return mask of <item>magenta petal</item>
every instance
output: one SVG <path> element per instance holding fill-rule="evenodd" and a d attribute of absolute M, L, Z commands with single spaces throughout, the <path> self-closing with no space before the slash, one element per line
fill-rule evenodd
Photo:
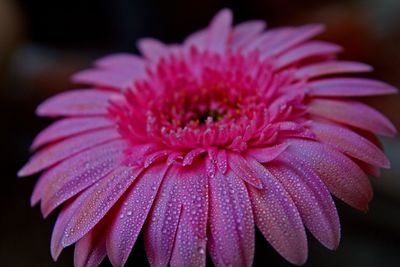
<path fill-rule="evenodd" d="M 261 163 L 264 163 L 272 161 L 276 158 L 283 152 L 287 149 L 288 145 L 288 144 L 284 143 L 286 144 L 281 144 L 273 146 L 258 148 L 252 148 L 248 149 L 247 154 L 252 157 L 256 159 Z"/>
<path fill-rule="evenodd" d="M 228 38 L 231 30 L 232 18 L 232 12 L 228 9 L 224 9 L 217 13 L 211 22 L 209 27 L 208 32 L 206 39 L 206 44 L 209 51 L 217 53 L 221 53 L 225 52 L 228 41 Z"/>
<path fill-rule="evenodd" d="M 306 78 L 311 79 L 309 78 L 314 78 L 320 76 L 332 74 L 346 73 L 359 72 L 365 72 L 372 71 L 372 67 L 366 64 L 357 62 L 345 61 L 337 61 L 331 60 L 333 61 L 329 61 L 311 64 L 300 68 L 295 71 L 295 77 L 299 79 Z"/>
<path fill-rule="evenodd" d="M 31 206 L 33 206 L 37 204 L 41 199 L 43 194 L 42 193 L 45 186 L 50 181 L 50 177 L 48 176 L 45 173 L 41 175 L 35 185 L 33 192 L 31 196 L 30 202 Z"/>
<path fill-rule="evenodd" d="M 114 129 L 105 129 L 87 133 L 77 136 L 66 139 L 55 144 L 44 148 L 35 154 L 23 168 L 18 172 L 18 176 L 25 176 L 30 175 L 43 170 L 57 163 L 62 160 L 74 155 L 87 149 L 112 140 L 120 138 L 119 133 Z"/>
<path fill-rule="evenodd" d="M 226 152 L 224 149 L 218 151 L 216 161 L 217 159 L 217 166 L 219 171 L 223 174 L 225 174 L 229 166 L 228 165 L 228 160 Z"/>
<path fill-rule="evenodd" d="M 113 54 L 109 56 L 106 56 L 97 60 L 96 59 L 95 65 L 101 68 L 108 69 L 125 72 L 130 71 L 135 73 L 139 72 L 140 73 L 144 73 L 145 71 L 145 60 L 138 56 L 131 54 L 126 54 L 120 53 L 122 54 Z"/>
<path fill-rule="evenodd" d="M 226 175 L 219 173 L 214 177 L 209 179 L 210 208 L 209 221 L 209 237 L 208 246 L 212 260 L 216 266 L 251 266 L 253 261 L 254 251 L 254 223 L 252 209 L 247 190 L 245 184 L 240 178 L 236 177 L 232 171 L 229 169 Z"/>
<path fill-rule="evenodd" d="M 338 45 L 326 42 L 318 41 L 311 41 L 295 47 L 289 50 L 278 57 L 275 62 L 275 66 L 278 68 L 284 67 L 307 58 L 319 56 L 330 55 L 338 53 L 342 50 Z"/>
<path fill-rule="evenodd" d="M 189 48 L 195 47 L 197 49 L 201 51 L 205 49 L 206 42 L 205 44 L 207 33 L 208 33 L 206 29 L 202 29 L 191 34 L 185 39 L 184 43 L 184 47 L 188 49 Z"/>
<path fill-rule="evenodd" d="M 278 179 L 285 189 L 290 195 L 294 202 L 305 225 L 316 238 L 325 246 L 330 249 L 337 249 L 340 239 L 340 225 L 338 216 L 335 205 L 328 190 L 325 185 L 318 176 L 306 167 L 297 159 L 293 156 L 287 153 L 283 153 L 277 160 L 268 165 L 268 170 Z"/>
<path fill-rule="evenodd" d="M 230 153 L 228 154 L 228 158 L 230 165 L 230 167 L 232 170 L 236 175 L 238 177 L 257 188 L 261 189 L 263 186 L 262 182 L 260 178 L 260 174 L 254 169 L 249 166 L 247 162 L 241 155 L 234 153 Z"/>
<path fill-rule="evenodd" d="M 137 177 L 141 171 L 141 169 L 133 169 L 130 167 L 120 167 L 105 177 L 100 181 L 85 191 L 84 190 L 86 196 L 81 205 L 71 218 L 65 229 L 65 234 L 62 242 L 65 247 L 77 241 L 90 231 L 106 214 Z"/>
<path fill-rule="evenodd" d="M 300 265 L 304 264 L 307 258 L 308 251 L 307 240 L 303 223 L 294 202 L 276 178 L 270 173 L 262 165 L 258 163 L 258 169 L 263 171 L 268 178 L 263 179 L 264 189 L 260 190 L 249 186 L 249 192 L 254 214 L 255 223 L 271 246 L 288 261 L 294 264 Z M 257 164 L 255 161 L 253 164 Z"/>
<path fill-rule="evenodd" d="M 171 169 L 165 177 L 154 202 L 153 207 L 150 213 L 145 226 L 145 246 L 148 259 L 151 266 L 168 266 L 172 253 L 181 210 L 181 202 L 179 199 L 179 181 L 180 177 L 177 176 L 177 172 L 175 169 Z"/>
<path fill-rule="evenodd" d="M 264 46 L 263 44 L 260 49 L 262 57 L 268 57 L 279 54 L 292 47 L 311 38 L 320 33 L 324 31 L 324 26 L 317 24 L 315 25 L 307 25 L 299 27 L 289 31 L 283 38 L 278 38 L 270 42 L 266 42 Z"/>
<path fill-rule="evenodd" d="M 110 98 L 115 94 L 111 92 L 91 89 L 85 89 L 83 90 L 75 90 L 62 93 L 56 95 L 48 99 L 38 106 L 36 113 L 40 116 L 45 116 L 52 117 L 63 116 L 86 115 L 107 115 L 108 102 Z"/>
<path fill-rule="evenodd" d="M 107 250 L 108 256 L 113 266 L 123 266 L 128 258 L 128 257 L 141 230 L 155 199 L 161 183 L 166 173 L 168 167 L 163 164 L 152 166 L 145 170 L 142 175 L 138 177 L 134 184 L 127 191 L 113 210 L 114 217 L 110 223 L 109 230 L 107 237 Z"/>
<path fill-rule="evenodd" d="M 390 168 L 390 163 L 383 152 L 380 149 L 367 139 L 344 127 L 330 123 L 316 122 L 315 120 L 311 125 L 312 131 L 316 134 L 318 139 L 323 142 L 331 146 L 348 155 L 370 164 L 380 167 L 385 168 Z"/>
<path fill-rule="evenodd" d="M 310 82 L 307 87 L 309 88 L 308 94 L 312 96 L 331 97 L 350 97 L 367 96 L 376 95 L 393 94 L 397 92 L 397 89 L 383 82 L 378 81 L 369 79 L 357 78 L 331 78 L 329 79 L 324 79 L 316 81 Z"/>
<path fill-rule="evenodd" d="M 300 160 L 303 165 L 307 166 L 314 171 L 326 185 L 331 193 L 348 204 L 360 210 L 367 210 L 368 204 L 372 197 L 372 190 L 371 185 L 365 173 L 361 170 L 359 166 L 350 159 L 339 152 L 323 144 L 317 142 L 297 139 L 289 140 L 291 144 L 287 151 L 294 154 Z"/>
<path fill-rule="evenodd" d="M 74 267 L 95 267 L 99 266 L 101 262 L 102 262 L 106 255 L 105 228 L 104 223 L 100 223 L 76 243 L 74 253 Z"/>
<path fill-rule="evenodd" d="M 238 49 L 242 46 L 249 42 L 257 36 L 265 29 L 266 25 L 264 21 L 248 21 L 237 25 L 233 28 L 231 38 L 232 39 L 231 43 L 231 47 L 234 49 Z"/>
<path fill-rule="evenodd" d="M 179 266 L 205 266 L 206 262 L 207 227 L 208 209 L 209 205 L 207 176 L 205 173 L 205 167 L 203 161 L 198 161 L 189 167 L 181 168 L 178 175 L 179 185 L 179 199 L 182 204 L 182 210 L 176 235 L 175 242 L 170 264 L 172 267 Z"/>
<path fill-rule="evenodd" d="M 121 90 L 123 89 L 131 83 L 132 83 L 136 76 L 137 76 L 133 70 L 130 72 L 126 71 L 122 72 L 123 71 L 108 69 L 110 70 L 102 69 L 87 69 L 74 74 L 71 78 L 72 82 L 79 83 L 93 85 L 100 87 L 113 88 L 111 89 Z"/>
<path fill-rule="evenodd" d="M 384 115 L 372 108 L 362 103 L 348 100 L 344 101 L 345 100 L 315 99 L 310 102 L 310 113 L 341 123 L 356 127 L 367 131 L 388 136 L 392 136 L 396 134 L 396 130 L 394 126 Z"/>
<path fill-rule="evenodd" d="M 121 162 L 124 148 L 128 145 L 125 141 L 113 141 L 85 151 L 76 156 L 64 161 L 48 171 L 44 174 L 48 181 L 43 187 L 41 207 L 45 217 L 58 206 L 67 200 L 91 185 L 95 183 L 116 168 Z"/>
<path fill-rule="evenodd" d="M 81 118 L 66 118 L 58 121 L 49 126 L 38 135 L 33 142 L 32 147 L 34 149 L 42 145 L 64 138 L 77 134 L 86 132 L 92 130 L 108 127 L 114 126 L 115 122 L 106 117 L 99 117 Z"/>
<path fill-rule="evenodd" d="M 139 47 L 141 53 L 148 59 L 154 62 L 158 62 L 160 58 L 164 57 L 168 54 L 168 50 L 166 46 L 158 40 L 150 38 L 143 38 L 138 41 L 138 49 Z"/>
<path fill-rule="evenodd" d="M 67 202 L 60 211 L 53 229 L 51 240 L 51 254 L 53 259 L 56 261 L 65 246 L 62 241 L 66 234 L 65 231 L 66 227 L 69 222 L 71 218 L 77 211 L 81 206 L 84 200 L 90 192 L 87 190 L 83 192 L 76 198 Z"/>

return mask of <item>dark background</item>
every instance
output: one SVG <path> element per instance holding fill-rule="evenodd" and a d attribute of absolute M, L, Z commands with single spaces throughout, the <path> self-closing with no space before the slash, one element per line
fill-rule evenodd
<path fill-rule="evenodd" d="M 139 37 L 151 36 L 166 42 L 178 42 L 191 32 L 207 25 L 211 17 L 222 7 L 233 8 L 236 23 L 253 18 L 268 20 L 269 26 L 299 25 L 312 22 L 319 22 L 327 24 L 327 31 L 318 38 L 341 44 L 345 49 L 340 58 L 363 61 L 374 66 L 376 71 L 368 77 L 382 79 L 400 88 L 400 0 L 354 0 L 332 1 L 311 0 L 219 1 L 206 0 L 198 1 L 140 1 L 118 0 L 113 1 L 53 0 L 0 0 L 0 139 L 1 143 L 0 230 L 0 266 L 72 266 L 73 251 L 70 247 L 64 251 L 58 262 L 54 263 L 50 257 L 49 248 L 51 232 L 56 216 L 43 220 L 37 207 L 29 207 L 30 194 L 37 176 L 17 180 L 15 173 L 29 157 L 28 149 L 33 137 L 51 121 L 35 117 L 34 109 L 43 100 L 51 95 L 74 87 L 67 78 L 74 72 L 89 66 L 92 60 L 108 53 L 125 51 L 136 52 L 135 43 Z M 400 266 L 400 141 L 398 136 L 395 140 L 383 139 L 393 169 L 384 172 L 381 178 L 372 178 L 375 190 L 375 197 L 367 214 L 359 212 L 337 201 L 342 227 L 342 243 L 336 252 L 327 251 L 310 236 L 309 262 L 304 266 Z M 258 233 L 254 266 L 291 266 L 280 257 Z M 382 110 L 400 129 L 400 96 L 371 97 L 364 101 Z M 141 238 L 139 239 L 127 266 L 148 266 Z M 104 262 L 104 266 L 109 266 L 109 262 Z"/>

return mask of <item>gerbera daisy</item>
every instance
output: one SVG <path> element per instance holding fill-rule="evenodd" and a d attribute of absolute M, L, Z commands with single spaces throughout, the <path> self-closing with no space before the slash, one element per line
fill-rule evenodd
<path fill-rule="evenodd" d="M 57 208 L 61 209 L 53 231 L 50 251 L 56 260 L 62 249 L 75 243 L 75 266 L 97 266 L 107 255 L 114 266 L 124 266 L 140 232 L 144 231 L 145 249 L 151 266 L 204 266 L 207 252 L 216 266 L 250 266 L 253 261 L 256 226 L 275 250 L 291 263 L 302 265 L 307 259 L 307 244 L 306 229 L 327 248 L 336 249 L 340 239 L 340 226 L 337 212 L 331 194 L 353 207 L 365 211 L 373 195 L 367 174 L 378 176 L 380 168 L 388 168 L 389 164 L 374 134 L 393 136 L 396 128 L 379 112 L 358 101 L 347 98 L 396 93 L 396 88 L 382 82 L 364 78 L 338 77 L 337 74 L 370 71 L 371 67 L 361 63 L 337 60 L 336 55 L 341 49 L 335 44 L 308 40 L 324 30 L 321 25 L 279 28 L 265 31 L 263 21 L 248 21 L 232 27 L 232 16 L 230 10 L 223 10 L 217 14 L 208 27 L 191 35 L 181 44 L 166 45 L 152 39 L 141 39 L 138 44 L 142 56 L 126 54 L 111 55 L 96 61 L 93 69 L 82 71 L 72 77 L 74 81 L 91 85 L 91 89 L 80 89 L 58 94 L 38 106 L 37 115 L 62 118 L 39 134 L 33 143 L 33 149 L 40 149 L 19 172 L 20 177 L 43 171 L 32 195 L 32 205 L 41 202 L 42 214 L 46 216 Z"/>

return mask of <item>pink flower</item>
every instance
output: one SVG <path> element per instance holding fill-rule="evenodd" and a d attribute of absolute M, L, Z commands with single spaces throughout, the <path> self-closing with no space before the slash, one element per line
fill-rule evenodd
<path fill-rule="evenodd" d="M 255 226 L 259 229 L 272 246 L 289 262 L 300 265 L 306 262 L 307 254 L 306 228 L 328 249 L 337 249 L 340 237 L 339 219 L 331 194 L 353 207 L 365 211 L 373 195 L 367 174 L 379 176 L 379 168 L 388 168 L 389 164 L 374 134 L 394 136 L 396 129 L 382 114 L 360 102 L 349 98 L 396 93 L 396 89 L 382 82 L 363 78 L 340 77 L 336 74 L 371 71 L 371 67 L 365 64 L 334 59 L 341 48 L 331 43 L 308 40 L 323 30 L 321 25 L 280 28 L 264 31 L 264 22 L 251 20 L 232 27 L 232 16 L 230 10 L 221 10 L 207 28 L 191 35 L 180 45 L 166 45 L 152 39 L 141 39 L 138 44 L 143 57 L 127 54 L 111 55 L 95 62 L 95 68 L 77 73 L 72 80 L 92 85 L 90 89 L 78 89 L 54 96 L 39 106 L 37 112 L 40 116 L 63 117 L 39 134 L 32 146 L 40 149 L 20 171 L 19 177 L 43 171 L 32 196 L 32 205 L 40 202 L 44 217 L 61 205 L 61 210 L 54 228 L 51 244 L 52 257 L 56 260 L 63 248 L 75 243 L 75 266 L 97 266 L 107 255 L 114 266 L 124 266 L 140 231 L 144 231 L 146 253 L 151 266 L 204 266 L 207 251 L 216 266 L 250 266 L 253 261 Z"/>

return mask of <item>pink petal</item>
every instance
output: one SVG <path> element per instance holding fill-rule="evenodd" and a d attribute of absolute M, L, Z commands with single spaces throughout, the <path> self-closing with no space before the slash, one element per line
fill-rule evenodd
<path fill-rule="evenodd" d="M 315 25 L 307 25 L 298 27 L 292 31 L 288 32 L 289 33 L 283 37 L 285 38 L 278 38 L 272 41 L 273 42 L 268 42 L 260 48 L 262 57 L 268 57 L 279 54 L 292 47 L 307 40 L 324 31 L 324 26 L 319 24 Z"/>
<path fill-rule="evenodd" d="M 251 148 L 247 150 L 247 154 L 256 159 L 261 163 L 264 163 L 272 161 L 276 158 L 283 152 L 287 149 L 288 145 L 289 144 L 279 144 L 277 145 L 268 147 L 252 148 Z"/>
<path fill-rule="evenodd" d="M 253 39 L 257 37 L 265 28 L 266 26 L 264 21 L 247 21 L 237 25 L 233 28 L 231 37 L 232 41 L 231 40 L 231 45 L 233 49 L 238 49 L 243 45 L 249 42 Z"/>
<path fill-rule="evenodd" d="M 263 171 L 268 178 L 263 180 L 264 189 L 260 190 L 250 186 L 248 187 L 254 213 L 255 223 L 272 247 L 287 260 L 292 263 L 300 266 L 306 262 L 308 253 L 307 240 L 303 223 L 296 207 L 294 203 L 289 195 L 275 177 L 270 173 L 259 163 L 253 162 L 253 164 L 258 164 L 258 169 Z"/>
<path fill-rule="evenodd" d="M 361 72 L 367 72 L 372 71 L 372 67 L 366 64 L 357 62 L 345 61 L 337 61 L 331 60 L 329 61 L 316 63 L 304 66 L 296 70 L 294 76 L 298 79 L 307 78 L 309 79 L 325 75 L 334 74 L 344 73 Z"/>
<path fill-rule="evenodd" d="M 122 160 L 123 151 L 127 146 L 126 142 L 118 140 L 101 145 L 83 152 L 63 162 L 46 172 L 45 176 L 49 176 L 47 184 L 43 184 L 41 208 L 45 217 L 58 206 L 67 200 L 99 180 L 108 174 L 120 164 Z"/>
<path fill-rule="evenodd" d="M 311 125 L 311 128 L 314 133 L 316 133 L 318 139 L 323 142 L 348 155 L 370 164 L 380 167 L 385 168 L 390 168 L 390 163 L 383 152 L 376 146 L 368 140 L 352 131 L 346 128 L 330 123 L 325 123 L 313 121 Z"/>
<path fill-rule="evenodd" d="M 223 149 L 222 149 L 218 151 L 217 158 L 217 166 L 219 171 L 223 174 L 225 174 L 229 166 L 228 165 L 228 161 L 226 151 Z"/>
<path fill-rule="evenodd" d="M 36 183 L 32 194 L 31 196 L 30 203 L 32 207 L 36 205 L 41 199 L 44 186 L 50 181 L 50 177 L 48 176 L 44 173 L 45 174 L 42 174 Z"/>
<path fill-rule="evenodd" d="M 64 205 L 59 214 L 53 229 L 51 240 L 51 252 L 52 258 L 56 261 L 65 246 L 64 246 L 62 241 L 66 233 L 65 232 L 66 227 L 71 218 L 77 211 L 81 206 L 84 200 L 91 191 L 87 190 L 82 192 L 78 197 L 69 201 Z"/>
<path fill-rule="evenodd" d="M 98 225 L 76 243 L 74 253 L 74 267 L 95 267 L 99 266 L 101 262 L 102 262 L 106 255 L 105 229 L 104 223 L 100 223 L 100 225 Z"/>
<path fill-rule="evenodd" d="M 388 136 L 393 136 L 396 134 L 396 130 L 393 124 L 383 115 L 374 109 L 362 103 L 354 101 L 346 100 L 347 101 L 341 100 L 319 99 L 315 99 L 310 102 L 310 113 L 341 123 L 342 123 L 376 133 Z"/>
<path fill-rule="evenodd" d="M 108 256 L 113 266 L 122 266 L 124 265 L 143 226 L 158 191 L 160 185 L 166 173 L 168 167 L 165 164 L 150 166 L 137 180 L 125 194 L 123 198 L 118 203 L 113 211 L 114 217 L 109 227 L 109 231 L 107 237 L 107 250 Z"/>
<path fill-rule="evenodd" d="M 105 177 L 95 185 L 91 186 L 88 190 L 84 191 L 86 196 L 79 208 L 73 215 L 65 228 L 65 233 L 62 241 L 63 246 L 67 246 L 77 241 L 89 232 L 105 215 L 132 183 L 134 181 L 141 171 L 140 169 L 133 169 L 130 167 L 120 167 Z"/>
<path fill-rule="evenodd" d="M 48 99 L 38 106 L 36 111 L 37 115 L 51 117 L 64 116 L 87 115 L 107 115 L 108 111 L 107 110 L 110 97 L 115 94 L 108 91 L 104 91 L 89 89 L 84 89 L 82 90 L 75 90 L 62 93 L 56 95 Z"/>
<path fill-rule="evenodd" d="M 114 129 L 105 129 L 87 133 L 77 136 L 66 139 L 55 144 L 44 148 L 35 154 L 23 168 L 18 172 L 18 176 L 27 176 L 43 170 L 63 160 L 87 149 L 101 144 L 112 140 L 120 138 L 119 133 Z"/>
<path fill-rule="evenodd" d="M 95 65 L 98 67 L 106 69 L 110 69 L 125 72 L 130 71 L 133 73 L 140 73 L 145 74 L 145 60 L 138 56 L 131 54 L 127 54 L 121 53 L 119 54 L 113 54 L 96 60 Z"/>
<path fill-rule="evenodd" d="M 185 39 L 184 43 L 184 47 L 189 49 L 193 47 L 201 51 L 205 49 L 206 41 L 206 37 L 207 33 L 208 33 L 206 29 L 202 29 L 191 34 Z"/>
<path fill-rule="evenodd" d="M 351 97 L 366 96 L 377 95 L 392 94 L 397 93 L 397 89 L 385 83 L 378 81 L 369 79 L 357 78 L 332 78 L 328 79 L 324 79 L 308 83 L 309 90 L 308 94 L 312 96 Z"/>
<path fill-rule="evenodd" d="M 194 159 L 200 155 L 201 154 L 205 152 L 205 149 L 201 148 L 196 148 L 187 153 L 184 158 L 182 163 L 183 165 L 184 166 L 191 165 Z"/>
<path fill-rule="evenodd" d="M 205 170 L 204 162 L 198 161 L 189 167 L 181 168 L 178 174 L 179 183 L 179 194 L 178 198 L 182 204 L 182 210 L 170 264 L 172 266 L 205 266 L 206 262 L 207 229 L 208 207 L 209 203 L 208 196 L 208 185 L 207 176 Z"/>
<path fill-rule="evenodd" d="M 260 189 L 263 187 L 262 182 L 260 178 L 260 174 L 255 170 L 250 167 L 247 162 L 241 155 L 234 153 L 230 153 L 228 154 L 228 158 L 230 165 L 231 170 L 236 174 L 236 176 L 242 179 L 255 187 Z"/>
<path fill-rule="evenodd" d="M 228 9 L 224 9 L 217 13 L 211 22 L 209 27 L 208 32 L 206 39 L 206 43 L 209 51 L 216 53 L 221 53 L 225 52 L 228 41 L 228 38 L 231 30 L 232 18 L 232 12 Z"/>
<path fill-rule="evenodd" d="M 161 58 L 166 56 L 167 54 L 168 56 L 168 50 L 166 46 L 158 40 L 150 38 L 143 38 L 138 41 L 138 47 L 142 55 L 143 55 L 149 60 L 154 62 L 158 62 Z"/>
<path fill-rule="evenodd" d="M 319 41 L 312 41 L 305 43 L 295 47 L 289 50 L 283 54 L 279 56 L 276 60 L 275 65 L 277 68 L 281 68 L 310 57 L 311 57 L 336 54 L 342 50 L 341 47 L 331 43 Z"/>
<path fill-rule="evenodd" d="M 245 53 L 250 53 L 256 50 L 260 52 L 261 48 L 262 48 L 273 45 L 273 44 L 278 42 L 288 36 L 293 32 L 293 28 L 289 27 L 279 27 L 281 28 L 277 28 L 270 30 L 266 31 L 252 39 L 252 41 L 251 42 L 247 42 L 246 44 L 242 46 L 242 52 Z"/>
<path fill-rule="evenodd" d="M 306 167 L 295 157 L 287 153 L 283 153 L 277 160 L 268 165 L 268 169 L 279 181 L 290 195 L 296 206 L 305 225 L 316 238 L 325 246 L 330 249 L 337 249 L 340 239 L 340 225 L 338 216 L 335 205 L 328 190 L 325 185 L 318 176 Z"/>
<path fill-rule="evenodd" d="M 113 88 L 111 89 L 121 90 L 131 84 L 137 76 L 133 70 L 130 72 L 126 71 L 122 72 L 117 70 L 108 69 L 110 70 L 102 69 L 87 69 L 74 74 L 71 78 L 72 82 L 79 83 L 93 85 L 100 87 Z"/>
<path fill-rule="evenodd" d="M 179 181 L 180 177 L 177 176 L 177 172 L 175 169 L 171 169 L 168 173 L 163 182 L 154 203 L 145 227 L 145 244 L 147 257 L 151 266 L 168 266 L 171 257 L 181 211 L 181 203 L 179 200 Z"/>
<path fill-rule="evenodd" d="M 33 142 L 32 147 L 34 149 L 42 145 L 64 138 L 77 134 L 86 132 L 92 130 L 108 127 L 115 125 L 115 122 L 106 117 L 97 117 L 81 118 L 67 118 L 59 120 L 48 127 L 39 134 L 38 135 Z"/>
<path fill-rule="evenodd" d="M 216 266 L 251 266 L 253 261 L 254 251 L 254 223 L 253 219 L 252 208 L 246 187 L 242 180 L 235 176 L 229 169 L 226 175 L 219 173 L 213 178 L 209 179 L 210 193 L 209 237 L 208 246 L 212 260 Z"/>
<path fill-rule="evenodd" d="M 341 153 L 334 150 L 326 145 L 316 142 L 297 139 L 293 139 L 287 151 L 295 155 L 300 160 L 302 164 L 313 170 L 321 179 L 326 185 L 331 193 L 353 207 L 362 210 L 367 210 L 368 204 L 372 197 L 372 190 L 371 185 L 366 174 L 362 171 L 358 165 Z"/>

